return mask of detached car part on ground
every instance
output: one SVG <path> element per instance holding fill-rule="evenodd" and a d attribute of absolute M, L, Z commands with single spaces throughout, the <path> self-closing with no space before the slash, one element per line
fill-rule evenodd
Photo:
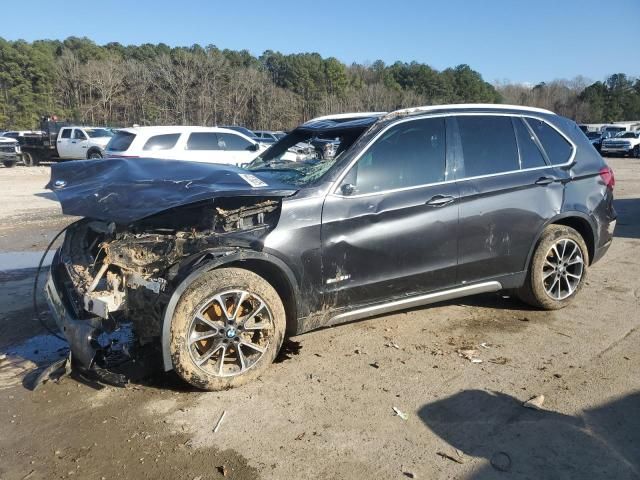
<path fill-rule="evenodd" d="M 212 390 L 233 387 L 260 376 L 276 356 L 286 335 L 466 295 L 509 290 L 537 308 L 558 309 L 572 300 L 583 285 L 588 267 L 603 256 L 611 243 L 616 214 L 613 208 L 613 173 L 574 122 L 543 110 L 508 106 L 466 105 L 409 109 L 387 114 L 338 115 L 307 122 L 279 141 L 247 167 L 142 159 L 113 159 L 53 166 L 49 188 L 56 192 L 64 213 L 86 217 L 70 227 L 53 261 L 46 289 L 51 309 L 76 358 L 84 368 L 99 365 L 105 347 L 97 342 L 99 334 L 131 321 L 140 343 L 159 342 L 166 371 L 173 369 L 191 385 Z M 286 160 L 290 147 L 314 138 L 339 139 L 332 159 L 291 162 Z"/>

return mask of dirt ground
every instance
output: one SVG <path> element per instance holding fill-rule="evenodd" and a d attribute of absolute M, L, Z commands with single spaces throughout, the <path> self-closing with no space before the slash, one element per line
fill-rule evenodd
<path fill-rule="evenodd" d="M 35 369 L 65 354 L 65 344 L 45 332 L 34 319 L 31 307 L 34 254 L 22 256 L 17 269 L 7 269 L 18 251 L 41 251 L 68 219 L 61 216 L 58 205 L 43 187 L 48 179 L 48 167 L 0 169 L 0 306 L 0 480 L 76 478 L 87 479 L 288 479 L 461 478 L 468 479 L 523 478 L 640 478 L 640 199 L 640 159 L 609 159 L 616 174 L 616 205 L 619 215 L 615 241 L 605 258 L 590 269 L 588 282 L 575 303 L 560 312 L 533 311 L 515 300 L 497 295 L 479 296 L 322 330 L 289 339 L 276 364 L 257 382 L 231 391 L 207 394 L 188 388 L 172 374 L 156 373 L 121 389 L 65 378 L 32 391 L 25 388 Z M 539 394 L 545 397 L 542 411 L 524 408 L 521 403 Z M 474 347 L 483 363 L 472 363 L 458 354 L 457 349 Z M 224 411 L 226 415 L 216 434 L 212 431 Z M 407 417 L 396 415 L 394 407 Z"/>

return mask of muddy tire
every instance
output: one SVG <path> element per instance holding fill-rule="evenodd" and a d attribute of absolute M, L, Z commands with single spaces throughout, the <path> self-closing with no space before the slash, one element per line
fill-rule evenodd
<path fill-rule="evenodd" d="M 188 287 L 179 300 L 172 319 L 170 349 L 173 366 L 178 375 L 195 387 L 212 391 L 233 388 L 258 378 L 266 370 L 276 357 L 283 342 L 286 326 L 285 310 L 282 301 L 276 291 L 265 279 L 250 271 L 238 268 L 221 268 L 205 273 Z"/>
<path fill-rule="evenodd" d="M 584 285 L 589 261 L 589 253 L 583 238 L 577 231 L 569 227 L 561 225 L 550 225 L 544 231 L 535 250 L 527 275 L 525 283 L 517 292 L 517 296 L 524 302 L 534 307 L 549 310 L 554 310 L 563 308 L 571 302 Z"/>

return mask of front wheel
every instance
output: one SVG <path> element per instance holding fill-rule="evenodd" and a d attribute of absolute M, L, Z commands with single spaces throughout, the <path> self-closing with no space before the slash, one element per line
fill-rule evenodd
<path fill-rule="evenodd" d="M 640 158 L 640 145 L 636 145 L 633 150 L 631 155 L 629 155 L 636 158 Z"/>
<path fill-rule="evenodd" d="M 16 162 L 14 161 L 2 161 L 3 165 L 7 168 L 11 168 L 15 166 L 16 164 Z"/>
<path fill-rule="evenodd" d="M 89 152 L 87 158 L 90 159 L 102 159 L 103 157 L 102 153 L 101 152 L 96 150 L 93 150 Z"/>
<path fill-rule="evenodd" d="M 265 279 L 250 271 L 237 268 L 220 268 L 203 274 L 184 293 L 177 304 L 172 321 L 170 351 L 174 369 L 185 381 L 201 389 L 215 391 L 239 386 L 257 378 L 266 370 L 276 357 L 284 339 L 286 323 L 284 306 L 277 292 Z"/>
<path fill-rule="evenodd" d="M 563 308 L 573 299 L 582 287 L 585 280 L 589 258 L 588 250 L 582 237 L 575 229 L 562 225 L 550 225 L 544 231 L 534 253 L 525 283 L 517 292 L 518 297 L 525 302 L 535 307 L 547 310 L 553 310 Z"/>

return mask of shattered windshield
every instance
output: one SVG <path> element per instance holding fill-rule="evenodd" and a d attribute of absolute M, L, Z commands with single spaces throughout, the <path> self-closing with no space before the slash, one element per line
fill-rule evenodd
<path fill-rule="evenodd" d="M 278 177 L 278 179 L 286 183 L 298 186 L 304 186 L 316 181 L 342 156 L 362 133 L 367 130 L 368 126 L 359 128 L 316 130 L 300 128 L 287 135 L 272 146 L 246 167 L 249 171 L 262 172 L 268 172 Z"/>

